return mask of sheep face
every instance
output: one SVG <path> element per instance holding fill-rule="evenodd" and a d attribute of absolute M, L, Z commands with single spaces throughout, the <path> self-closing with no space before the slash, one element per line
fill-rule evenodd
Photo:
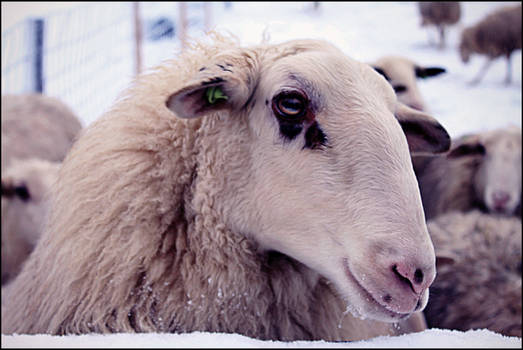
<path fill-rule="evenodd" d="M 38 159 L 29 159 L 15 162 L 2 174 L 2 284 L 8 281 L 18 273 L 22 263 L 32 250 L 39 238 L 43 228 L 44 219 L 48 209 L 46 195 L 57 175 L 59 164 Z"/>
<path fill-rule="evenodd" d="M 222 161 L 230 180 L 215 200 L 217 212 L 224 214 L 227 225 L 257 242 L 261 251 L 276 250 L 300 261 L 334 282 L 355 315 L 392 322 L 405 318 L 426 306 L 429 286 L 435 277 L 435 259 L 433 247 L 426 227 L 418 188 L 408 152 L 444 152 L 449 146 L 448 134 L 435 120 L 396 102 L 394 92 L 384 79 L 367 65 L 352 60 L 325 42 L 307 40 L 285 43 L 262 52 L 241 51 L 224 54 L 195 74 L 195 79 L 169 97 L 166 104 L 179 117 L 191 118 L 213 110 L 229 111 L 216 117 L 212 137 L 230 140 L 234 129 L 234 152 L 238 152 L 242 164 L 240 169 L 226 164 L 237 164 L 232 154 L 215 157 L 217 162 Z"/>
<path fill-rule="evenodd" d="M 505 132 L 499 131 L 487 135 L 482 142 L 486 151 L 483 161 L 479 167 L 475 180 L 475 185 L 476 191 L 489 212 L 508 215 L 512 215 L 520 203 L 521 199 L 521 132 Z"/>
<path fill-rule="evenodd" d="M 421 111 L 425 110 L 425 103 L 417 84 L 417 79 L 422 79 L 436 76 L 447 71 L 443 68 L 439 67 L 423 67 L 406 58 L 397 56 L 384 56 L 372 64 L 372 67 L 386 79 L 392 86 L 396 94 L 399 101 L 413 108 Z"/>
<path fill-rule="evenodd" d="M 499 129 L 462 138 L 458 143 L 448 154 L 449 161 L 462 157 L 473 157 L 477 159 L 477 169 L 472 180 L 476 199 L 482 208 L 491 213 L 509 215 L 515 214 L 517 209 L 520 205 L 521 199 L 521 129 L 514 127 Z"/>

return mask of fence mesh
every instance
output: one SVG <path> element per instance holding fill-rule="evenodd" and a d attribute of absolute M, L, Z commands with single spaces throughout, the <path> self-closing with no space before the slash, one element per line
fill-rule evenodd
<path fill-rule="evenodd" d="M 41 18 L 30 18 L 18 23 L 2 33 L 2 94 L 36 92 L 40 83 L 44 94 L 60 98 L 75 111 L 85 126 L 91 123 L 110 107 L 121 91 L 126 87 L 136 74 L 136 51 L 135 20 L 132 2 L 90 2 L 52 13 Z M 180 2 L 139 2 L 139 13 L 142 35 L 141 48 L 142 56 L 142 68 L 153 66 L 168 57 L 173 57 L 180 47 Z M 203 3 L 189 3 L 185 4 L 187 9 L 187 32 L 192 35 L 198 30 L 203 31 Z M 37 46 L 37 25 L 39 21 L 43 26 L 43 43 L 40 50 Z"/>
<path fill-rule="evenodd" d="M 31 43 L 34 35 L 33 30 L 32 21 L 27 20 L 17 24 L 2 34 L 2 50 L 1 54 L 2 68 L 2 93 L 19 93 L 27 91 L 33 91 L 32 79 L 33 69 L 33 62 L 35 55 L 35 48 Z"/>

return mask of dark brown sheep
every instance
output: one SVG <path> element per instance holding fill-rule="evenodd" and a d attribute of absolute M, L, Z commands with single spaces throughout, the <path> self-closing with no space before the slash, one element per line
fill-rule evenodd
<path fill-rule="evenodd" d="M 439 44 L 439 48 L 444 48 L 446 45 L 445 34 L 448 27 L 457 23 L 461 17 L 461 7 L 460 2 L 446 1 L 440 2 L 418 2 L 418 9 L 422 19 L 421 26 L 435 26 L 438 31 L 440 40 Z"/>
<path fill-rule="evenodd" d="M 475 53 L 486 56 L 485 64 L 481 69 L 478 74 L 471 82 L 471 84 L 478 84 L 483 77 L 494 60 L 500 57 L 505 57 L 507 64 L 506 76 L 504 81 L 506 85 L 511 83 L 511 56 L 514 51 L 522 48 L 522 8 L 520 3 L 519 5 L 504 7 L 488 15 L 476 24 L 465 29 L 462 33 L 459 49 L 462 61 L 467 64 L 471 55 Z"/>

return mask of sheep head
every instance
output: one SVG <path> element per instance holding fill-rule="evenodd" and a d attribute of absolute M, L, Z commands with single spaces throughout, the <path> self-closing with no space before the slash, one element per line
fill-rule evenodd
<path fill-rule="evenodd" d="M 482 208 L 491 213 L 514 215 L 520 207 L 521 197 L 521 129 L 517 127 L 508 127 L 463 137 L 452 147 L 447 156 L 451 160 L 464 157 L 475 158 L 477 169 L 474 176 L 473 182 L 476 198 Z"/>
<path fill-rule="evenodd" d="M 41 234 L 43 222 L 48 210 L 48 206 L 46 196 L 57 175 L 60 164 L 40 159 L 28 159 L 22 160 L 16 159 L 2 174 L 1 184 L 2 208 L 1 206 L 2 222 L 1 226 L 2 230 L 2 284 L 17 274 L 24 260 L 36 244 Z"/>
<path fill-rule="evenodd" d="M 425 110 L 425 103 L 417 85 L 417 79 L 423 79 L 436 76 L 446 72 L 445 68 L 433 66 L 422 66 L 405 57 L 397 56 L 384 56 L 370 65 L 387 80 L 392 86 L 397 96 L 399 101 L 413 108 L 421 111 Z"/>
<path fill-rule="evenodd" d="M 213 158 L 213 166 L 219 167 L 227 178 L 223 188 L 214 191 L 214 209 L 223 216 L 228 227 L 256 241 L 261 252 L 275 250 L 298 260 L 333 282 L 355 315 L 394 322 L 424 308 L 428 298 L 428 289 L 435 276 L 435 259 L 433 246 L 427 231 L 420 196 L 409 153 L 439 153 L 447 150 L 450 143 L 448 134 L 434 119 L 397 102 L 392 87 L 368 65 L 352 60 L 336 48 L 322 41 L 300 40 L 273 46 L 266 46 L 222 52 L 194 73 L 194 78 L 167 98 L 166 104 L 179 118 L 213 117 L 213 131 L 206 134 L 218 155 Z"/>

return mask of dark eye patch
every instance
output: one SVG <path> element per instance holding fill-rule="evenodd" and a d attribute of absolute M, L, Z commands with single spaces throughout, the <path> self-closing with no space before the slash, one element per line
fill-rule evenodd
<path fill-rule="evenodd" d="M 394 85 L 393 88 L 396 93 L 400 93 L 405 92 L 407 91 L 407 87 L 405 85 L 399 84 L 398 85 Z"/>
<path fill-rule="evenodd" d="M 16 197 L 20 198 L 24 202 L 29 200 L 31 197 L 28 189 L 26 185 L 24 184 L 18 186 L 14 186 L 5 184 L 2 181 L 2 188 L 1 192 L 3 198 L 4 197 L 9 198 Z"/>
<path fill-rule="evenodd" d="M 298 124 L 290 122 L 280 121 L 279 120 L 280 128 L 279 128 L 281 135 L 282 135 L 289 140 L 293 140 L 296 136 L 300 134 L 303 128 L 302 123 Z"/>
<path fill-rule="evenodd" d="M 279 130 L 281 135 L 287 140 L 293 140 L 306 128 L 304 136 L 305 144 L 303 148 L 316 149 L 327 145 L 327 138 L 325 134 L 321 129 L 315 118 L 314 107 L 305 91 L 298 88 L 290 88 L 280 92 L 273 97 L 271 107 L 274 115 L 279 124 Z M 266 100 L 266 105 L 269 103 Z M 307 91 L 311 90 L 310 87 Z"/>
<path fill-rule="evenodd" d="M 315 149 L 327 146 L 327 138 L 325 134 L 321 129 L 315 120 L 307 130 L 305 134 L 305 144 L 304 148 Z"/>
<path fill-rule="evenodd" d="M 28 201 L 30 198 L 31 197 L 27 187 L 24 185 L 20 185 L 22 186 L 16 186 L 14 189 L 15 194 L 23 201 Z"/>

